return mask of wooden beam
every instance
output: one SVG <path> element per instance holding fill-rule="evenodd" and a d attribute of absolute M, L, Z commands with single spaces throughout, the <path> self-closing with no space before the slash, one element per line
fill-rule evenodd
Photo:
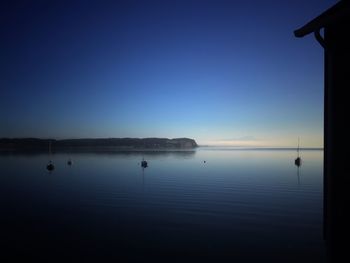
<path fill-rule="evenodd" d="M 319 32 L 320 29 L 330 25 L 336 22 L 337 21 L 342 19 L 350 14 L 350 1 L 342 0 L 332 7 L 327 10 L 323 13 L 309 22 L 305 25 L 298 29 L 294 31 L 294 35 L 297 37 L 304 37 L 304 36 L 314 32 Z"/>

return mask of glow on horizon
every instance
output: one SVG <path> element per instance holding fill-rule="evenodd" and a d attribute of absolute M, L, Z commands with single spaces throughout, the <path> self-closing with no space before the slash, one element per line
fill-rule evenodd
<path fill-rule="evenodd" d="M 297 143 L 291 139 L 288 139 L 284 138 L 280 140 L 249 140 L 245 141 L 237 140 L 203 140 L 196 143 L 200 145 L 198 146 L 203 146 L 236 147 L 275 147 L 277 148 L 282 147 L 293 148 L 297 147 Z M 303 148 L 323 148 L 323 141 L 322 137 L 317 139 L 313 139 L 308 141 L 304 141 L 304 143 L 300 146 Z"/>
<path fill-rule="evenodd" d="M 279 135 L 275 133 L 271 134 L 257 134 L 257 136 L 244 136 L 225 139 L 225 138 L 218 139 L 216 138 L 209 139 L 203 138 L 197 138 L 197 144 L 204 146 L 223 146 L 246 147 L 289 147 L 293 148 L 297 146 L 299 136 L 300 140 L 300 147 L 311 148 L 323 148 L 323 136 L 317 136 L 311 132 L 304 132 L 302 136 L 298 135 L 297 133 L 293 133 L 287 136 L 284 134 Z"/>

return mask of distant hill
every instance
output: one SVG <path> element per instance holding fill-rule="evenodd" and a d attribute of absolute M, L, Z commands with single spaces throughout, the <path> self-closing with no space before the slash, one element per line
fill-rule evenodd
<path fill-rule="evenodd" d="M 51 141 L 51 150 L 53 151 L 65 149 L 76 150 L 84 150 L 106 149 L 108 148 L 117 150 L 119 149 L 123 150 L 142 149 L 192 149 L 198 147 L 197 143 L 193 139 L 185 138 L 177 138 L 173 139 L 163 138 L 120 138 L 86 139 L 67 139 L 61 140 L 49 139 L 27 138 L 2 138 L 0 141 L 0 150 L 3 151 L 30 150 L 47 150 Z"/>

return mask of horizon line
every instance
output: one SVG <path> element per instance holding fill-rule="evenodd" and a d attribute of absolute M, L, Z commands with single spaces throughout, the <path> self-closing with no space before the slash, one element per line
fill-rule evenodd
<path fill-rule="evenodd" d="M 198 147 L 204 147 L 202 148 L 209 147 L 227 148 L 246 149 L 297 149 L 298 147 L 292 146 L 248 146 L 230 145 L 199 145 L 198 143 Z M 316 150 L 324 150 L 324 147 L 319 146 L 321 147 L 299 147 L 300 151 L 301 150 L 315 149 Z"/>

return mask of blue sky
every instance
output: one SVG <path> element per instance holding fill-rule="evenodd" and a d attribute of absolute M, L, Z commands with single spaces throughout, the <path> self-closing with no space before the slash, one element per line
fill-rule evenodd
<path fill-rule="evenodd" d="M 192 137 L 200 144 L 270 146 L 295 146 L 299 136 L 304 147 L 323 147 L 323 50 L 312 36 L 301 39 L 294 38 L 293 31 L 337 2 L 335 1 L 304 0 L 292 1 L 188 1 L 15 1 L 1 7 L 1 35 L 0 52 L 1 60 L 0 137 L 36 137 L 49 138 L 110 137 Z"/>

